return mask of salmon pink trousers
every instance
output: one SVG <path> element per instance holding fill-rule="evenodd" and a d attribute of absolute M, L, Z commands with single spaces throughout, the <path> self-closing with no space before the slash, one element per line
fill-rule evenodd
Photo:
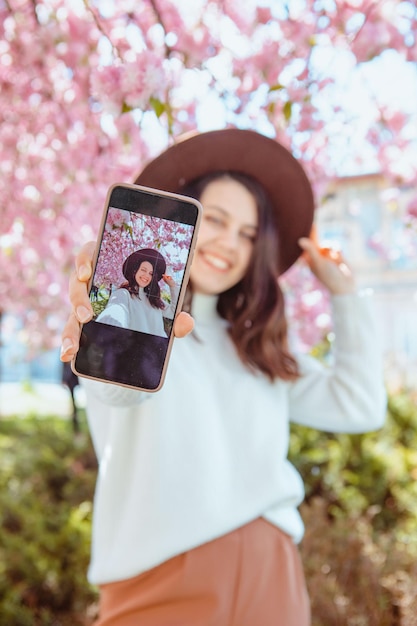
<path fill-rule="evenodd" d="M 236 530 L 187 552 L 179 555 L 144 573 L 132 578 L 100 586 L 100 615 L 94 626 L 310 626 L 310 608 L 303 570 L 298 549 L 290 537 L 268 522 L 260 518 Z"/>

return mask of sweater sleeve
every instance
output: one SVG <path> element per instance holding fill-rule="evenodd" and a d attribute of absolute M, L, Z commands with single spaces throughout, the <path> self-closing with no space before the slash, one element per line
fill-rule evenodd
<path fill-rule="evenodd" d="M 386 409 L 386 394 L 383 375 L 382 352 L 370 295 L 347 294 L 334 296 L 332 300 L 335 335 L 334 361 L 331 367 L 327 367 L 312 357 L 304 356 L 299 359 L 301 377 L 290 387 L 290 418 L 292 422 L 332 432 L 361 433 L 381 428 L 384 422 Z"/>
<path fill-rule="evenodd" d="M 124 408 L 133 407 L 139 405 L 147 398 L 149 394 L 137 390 L 124 387 L 120 385 L 83 378 L 81 378 L 82 385 L 87 395 L 94 398 L 104 404 L 110 406 Z"/>
<path fill-rule="evenodd" d="M 175 318 L 174 317 L 177 302 L 179 293 L 179 289 L 178 285 L 174 285 L 176 286 L 170 287 L 170 302 L 166 307 L 164 311 L 164 317 L 171 319 Z"/>
<path fill-rule="evenodd" d="M 129 319 L 128 298 L 130 297 L 128 291 L 124 289 L 117 289 L 112 294 L 109 299 L 108 303 L 104 310 L 99 314 L 96 321 L 124 328 L 129 328 Z"/>
<path fill-rule="evenodd" d="M 88 424 L 96 455 L 100 462 L 104 457 L 107 446 L 111 445 L 112 434 L 114 426 L 124 419 L 130 419 L 132 415 L 132 410 L 146 400 L 146 394 L 138 391 L 120 386 L 82 378 L 81 383 L 86 393 L 86 408 Z"/>

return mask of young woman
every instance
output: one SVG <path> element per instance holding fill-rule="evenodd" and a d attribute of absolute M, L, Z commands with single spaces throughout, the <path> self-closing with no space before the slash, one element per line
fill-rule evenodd
<path fill-rule="evenodd" d="M 100 466 L 95 502 L 90 580 L 101 587 L 99 626 L 168 626 L 308 626 L 310 622 L 309 601 L 297 546 L 303 535 L 303 524 L 297 509 L 303 498 L 302 479 L 287 459 L 290 421 L 334 432 L 361 432 L 378 428 L 384 423 L 385 399 L 380 355 L 369 298 L 357 295 L 353 277 L 342 258 L 337 263 L 324 255 L 308 237 L 314 212 L 311 188 L 299 163 L 278 143 L 251 131 L 231 129 L 201 134 L 176 144 L 147 166 L 137 180 L 138 184 L 187 193 L 200 199 L 204 212 L 191 271 L 187 304 L 196 324 L 191 334 L 192 321 L 184 311 L 176 318 L 176 336 L 188 335 L 175 343 L 163 389 L 151 395 L 93 381 L 86 381 L 88 419 Z M 313 272 L 332 293 L 337 344 L 334 367 L 328 368 L 308 356 L 290 354 L 283 296 L 277 279 L 303 251 Z M 92 318 L 85 285 L 91 273 L 91 244 L 79 254 L 70 286 L 74 310 L 64 330 L 62 360 L 70 360 L 78 348 L 79 323 Z"/>
<path fill-rule="evenodd" d="M 123 264 L 122 271 L 126 281 L 119 288 L 112 292 L 106 307 L 96 319 L 104 323 L 164 337 L 166 333 L 164 326 L 163 316 L 172 319 L 178 294 L 178 289 L 172 277 L 165 274 L 166 270 L 166 263 L 164 257 L 156 250 L 147 248 L 136 251 L 127 257 Z M 171 305 L 166 305 L 161 298 L 161 292 L 159 283 L 162 279 L 169 286 L 171 295 Z"/>

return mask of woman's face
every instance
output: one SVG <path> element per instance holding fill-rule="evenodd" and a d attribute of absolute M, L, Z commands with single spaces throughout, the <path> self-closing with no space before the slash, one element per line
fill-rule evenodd
<path fill-rule="evenodd" d="M 135 275 L 135 279 L 138 286 L 144 288 L 149 285 L 152 279 L 153 273 L 153 267 L 151 263 L 147 261 L 143 261 L 140 265 Z"/>
<path fill-rule="evenodd" d="M 222 178 L 208 184 L 201 196 L 200 201 L 203 206 L 203 214 L 190 275 L 194 292 L 212 295 L 220 294 L 237 284 L 244 276 L 248 267 L 257 233 L 258 220 L 256 202 L 251 193 L 240 183 L 232 179 Z"/>

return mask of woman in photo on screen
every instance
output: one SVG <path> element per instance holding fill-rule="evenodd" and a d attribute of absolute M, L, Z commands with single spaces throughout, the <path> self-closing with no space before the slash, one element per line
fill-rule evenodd
<path fill-rule="evenodd" d="M 97 316 L 96 321 L 108 324 L 163 337 L 167 336 L 164 325 L 164 318 L 173 319 L 178 295 L 178 288 L 173 278 L 166 274 L 166 262 L 163 256 L 155 249 L 146 248 L 135 251 L 126 258 L 123 264 L 122 271 L 126 280 L 120 287 L 112 291 L 105 309 Z M 161 297 L 161 289 L 159 284 L 162 279 L 170 289 L 170 303 L 164 303 Z"/>

